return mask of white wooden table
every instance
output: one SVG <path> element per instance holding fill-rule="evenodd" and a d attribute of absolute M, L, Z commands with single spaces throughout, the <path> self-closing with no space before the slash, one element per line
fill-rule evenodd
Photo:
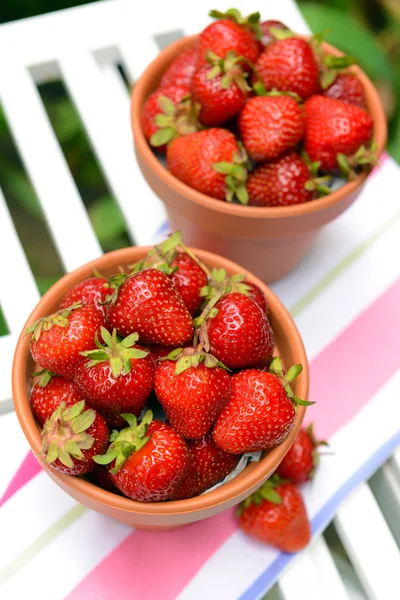
<path fill-rule="evenodd" d="M 164 209 L 143 179 L 134 157 L 129 121 L 129 95 L 116 65 L 122 63 L 131 84 L 164 44 L 182 35 L 196 33 L 207 20 L 204 5 L 179 1 L 138 3 L 131 0 L 117 0 L 103 2 L 0 26 L 0 99 L 25 168 L 40 200 L 57 251 L 66 272 L 102 254 L 82 201 L 37 90 L 37 84 L 62 79 L 78 111 L 104 176 L 125 217 L 132 244 L 151 244 L 157 230 L 165 221 Z M 361 484 L 344 503 L 335 517 L 334 524 L 352 567 L 327 545 L 322 536 L 291 565 L 267 597 L 288 600 L 341 600 L 350 599 L 391 600 L 398 597 L 400 522 L 400 451 L 396 451 L 370 482 Z M 0 424 L 12 419 L 10 376 L 13 351 L 21 326 L 39 297 L 37 287 L 0 189 L 0 302 L 10 333 L 0 339 Z M 268 18 L 280 18 L 300 33 L 307 29 L 292 0 L 282 0 L 269 6 Z M 258 9 L 260 2 L 237 2 L 243 13 Z M 290 302 L 292 292 L 283 283 L 276 288 L 285 302 Z M 229 2 L 219 1 L 217 9 L 229 8 Z M 6 281 L 13 281 L 13 289 L 6 285 Z M 319 285 L 317 277 L 309 286 Z M 5 443 L 6 432 L 0 442 Z"/>

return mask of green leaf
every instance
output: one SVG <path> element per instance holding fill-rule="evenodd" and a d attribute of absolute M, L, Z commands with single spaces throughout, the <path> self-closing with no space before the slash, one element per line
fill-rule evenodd
<path fill-rule="evenodd" d="M 177 110 L 177 109 L 174 103 L 171 99 L 166 96 L 162 95 L 161 94 L 158 98 L 157 102 L 160 108 L 164 114 L 170 116 L 174 116 Z"/>
<path fill-rule="evenodd" d="M 277 504 L 282 504 L 283 500 L 279 493 L 275 490 L 271 488 L 265 487 L 260 488 L 260 492 L 263 498 L 264 499 L 272 503 Z"/>
<path fill-rule="evenodd" d="M 119 208 L 114 200 L 111 196 L 102 196 L 93 203 L 88 210 L 90 220 L 100 243 L 101 244 L 111 241 L 118 236 L 126 232 L 126 224 L 123 216 Z"/>
<path fill-rule="evenodd" d="M 160 129 L 150 137 L 150 144 L 155 147 L 162 146 L 172 140 L 176 130 L 172 127 L 167 127 Z"/>
<path fill-rule="evenodd" d="M 212 164 L 213 169 L 219 173 L 224 174 L 230 174 L 235 166 L 232 163 L 228 162 L 222 162 L 224 161 Z"/>

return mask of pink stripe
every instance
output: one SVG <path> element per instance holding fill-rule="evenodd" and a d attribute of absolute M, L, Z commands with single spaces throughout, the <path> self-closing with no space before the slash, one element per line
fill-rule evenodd
<path fill-rule="evenodd" d="M 312 398 L 319 402 L 310 410 L 309 417 L 317 423 L 316 434 L 328 438 L 350 420 L 385 383 L 399 367 L 398 332 L 393 325 L 398 319 L 398 307 L 400 303 L 400 280 L 399 280 L 367 309 L 322 352 L 311 364 Z M 67 600 L 109 600 L 126 594 L 128 589 L 130 597 L 151 600 L 175 598 L 205 563 L 236 529 L 231 510 L 210 519 L 179 530 L 163 533 L 135 531 L 91 572 L 70 594 Z M 131 575 L 133 568 L 137 576 Z"/>
<path fill-rule="evenodd" d="M 26 456 L 0 500 L 0 507 L 14 494 L 37 474 L 42 470 L 38 462 L 31 451 Z"/>

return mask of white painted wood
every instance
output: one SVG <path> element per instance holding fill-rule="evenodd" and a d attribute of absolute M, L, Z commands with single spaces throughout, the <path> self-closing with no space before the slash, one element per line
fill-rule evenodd
<path fill-rule="evenodd" d="M 360 485 L 350 496 L 339 510 L 334 520 L 335 526 L 348 555 L 370 600 L 385 600 L 393 597 L 393 591 L 398 589 L 398 574 L 400 570 L 400 552 L 375 499 L 367 483 Z"/>

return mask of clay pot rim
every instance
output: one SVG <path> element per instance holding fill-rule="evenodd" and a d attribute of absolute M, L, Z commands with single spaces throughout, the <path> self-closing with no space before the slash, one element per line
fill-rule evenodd
<path fill-rule="evenodd" d="M 278 219 L 296 217 L 313 213 L 326 209 L 356 191 L 363 183 L 368 176 L 365 172 L 358 175 L 356 179 L 345 184 L 339 189 L 324 197 L 298 205 L 278 207 L 261 207 L 245 206 L 221 201 L 201 193 L 182 182 L 166 169 L 153 152 L 142 131 L 140 120 L 141 110 L 145 100 L 148 95 L 147 90 L 155 88 L 154 83 L 160 80 L 160 67 L 167 66 L 179 51 L 192 44 L 197 40 L 198 35 L 183 38 L 173 43 L 161 52 L 149 65 L 133 87 L 131 97 L 131 124 L 134 136 L 134 141 L 147 164 L 155 173 L 160 180 L 179 194 L 204 207 L 221 213 L 249 219 Z M 368 108 L 374 122 L 374 138 L 377 144 L 377 151 L 378 159 L 384 149 L 387 135 L 387 128 L 385 114 L 376 88 L 363 70 L 355 65 L 349 69 L 359 77 L 364 87 Z M 344 54 L 333 46 L 324 42 L 320 45 L 324 51 L 335 56 L 340 56 Z M 300 36 L 306 38 L 311 36 Z"/>
<path fill-rule="evenodd" d="M 304 406 L 298 406 L 295 423 L 289 435 L 280 445 L 273 449 L 258 462 L 250 464 L 238 477 L 209 493 L 186 500 L 151 503 L 142 503 L 108 492 L 82 479 L 52 471 L 63 484 L 99 503 L 122 511 L 151 516 L 163 515 L 168 516 L 192 513 L 221 505 L 234 499 L 253 487 L 260 484 L 270 472 L 276 468 L 288 450 L 298 432 L 306 410 Z M 15 351 L 12 370 L 12 390 L 15 409 L 18 419 L 31 448 L 40 462 L 44 464 L 38 456 L 41 446 L 39 429 L 30 407 L 28 382 L 26 374 L 26 364 L 29 357 L 29 348 L 24 332 L 27 326 L 39 318 L 49 313 L 48 307 L 58 302 L 67 289 L 79 281 L 91 275 L 95 266 L 101 271 L 114 266 L 130 264 L 148 251 L 149 247 L 116 250 L 86 264 L 63 277 L 46 292 L 28 318 L 19 338 Z M 267 296 L 275 319 L 279 322 L 290 340 L 298 361 L 303 364 L 303 372 L 297 382 L 297 395 L 303 398 L 308 398 L 309 378 L 308 361 L 300 335 L 290 314 L 273 292 L 257 278 L 235 263 L 212 253 L 197 249 L 193 249 L 206 264 L 214 265 L 246 274 L 249 280 L 257 284 Z"/>

